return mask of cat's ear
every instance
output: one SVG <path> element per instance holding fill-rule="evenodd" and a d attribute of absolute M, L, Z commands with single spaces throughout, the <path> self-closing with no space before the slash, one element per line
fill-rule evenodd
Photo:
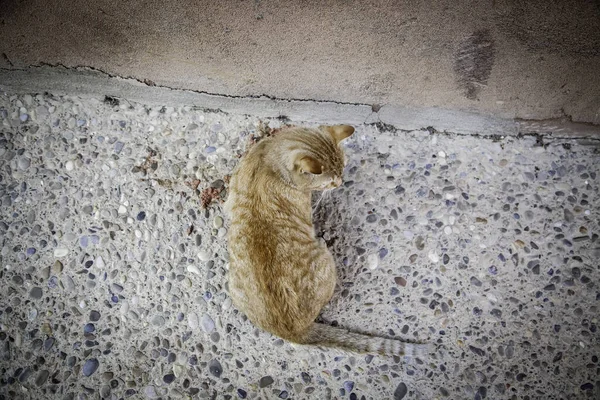
<path fill-rule="evenodd" d="M 323 170 L 323 166 L 320 162 L 313 158 L 309 156 L 305 156 L 297 160 L 296 165 L 301 173 L 308 173 L 312 174 L 317 175 L 321 174 Z"/>
<path fill-rule="evenodd" d="M 347 125 L 337 125 L 333 126 L 322 126 L 319 128 L 329 133 L 336 143 L 337 144 L 353 134 L 355 130 L 353 126 Z"/>

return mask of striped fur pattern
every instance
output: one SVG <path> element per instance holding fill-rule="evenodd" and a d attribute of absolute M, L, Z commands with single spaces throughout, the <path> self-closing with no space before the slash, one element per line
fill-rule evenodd
<path fill-rule="evenodd" d="M 228 243 L 230 257 L 229 278 L 229 291 L 235 306 L 247 316 L 253 324 L 290 342 L 337 348 L 354 352 L 399 355 L 418 355 L 420 347 L 416 345 L 354 333 L 314 322 L 321 310 L 331 299 L 336 283 L 335 261 L 325 244 L 316 239 L 312 222 L 311 194 L 313 190 L 331 189 L 340 185 L 344 166 L 344 155 L 339 143 L 354 132 L 354 128 L 347 125 L 321 127 L 317 129 L 287 128 L 255 144 L 242 159 L 231 177 L 228 197 L 225 208 L 230 220 Z"/>

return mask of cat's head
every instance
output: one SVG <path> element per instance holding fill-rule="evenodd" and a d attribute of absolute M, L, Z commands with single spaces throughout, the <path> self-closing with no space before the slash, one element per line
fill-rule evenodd
<path fill-rule="evenodd" d="M 322 126 L 316 129 L 304 129 L 295 135 L 295 142 L 291 167 L 291 178 L 297 188 L 307 190 L 323 190 L 336 188 L 341 185 L 343 172 L 345 165 L 345 158 L 340 142 L 353 134 L 354 128 L 348 125 L 338 125 L 334 126 Z"/>

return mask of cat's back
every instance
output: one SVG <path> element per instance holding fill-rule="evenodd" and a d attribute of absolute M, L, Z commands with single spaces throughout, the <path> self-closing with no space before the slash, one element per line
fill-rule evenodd
<path fill-rule="evenodd" d="M 309 195 L 294 192 L 268 161 L 265 156 L 274 150 L 283 137 L 269 137 L 256 144 L 240 162 L 231 179 L 229 193 L 225 208 L 230 220 L 229 241 L 230 252 L 233 257 L 233 262 L 242 263 L 247 267 L 271 265 L 276 259 L 281 263 L 281 258 L 292 249 L 284 246 L 291 246 L 294 240 L 299 240 L 305 244 L 312 234 L 312 222 Z"/>
<path fill-rule="evenodd" d="M 267 225 L 271 227 L 270 232 L 264 232 L 268 236 L 276 235 L 279 228 L 287 228 L 290 222 L 312 224 L 310 213 L 306 214 L 309 209 L 310 196 L 294 191 L 282 177 L 277 165 L 272 165 L 283 162 L 272 156 L 286 144 L 292 134 L 286 132 L 274 137 L 268 137 L 255 144 L 240 161 L 233 174 L 230 181 L 228 196 L 225 206 L 225 210 L 231 221 L 231 226 L 240 229 L 256 230 Z M 301 218 L 308 215 L 310 218 Z"/>
<path fill-rule="evenodd" d="M 311 216 L 310 194 L 294 193 L 287 183 L 285 183 L 264 157 L 277 143 L 277 138 L 268 138 L 258 143 L 240 162 L 231 178 L 229 196 L 225 207 L 230 221 L 228 237 L 229 256 L 229 289 L 234 304 L 259 326 L 272 329 L 274 321 L 285 321 L 285 311 L 296 307 L 297 300 L 290 296 L 303 286 L 302 280 L 308 262 L 320 253 L 314 238 Z"/>

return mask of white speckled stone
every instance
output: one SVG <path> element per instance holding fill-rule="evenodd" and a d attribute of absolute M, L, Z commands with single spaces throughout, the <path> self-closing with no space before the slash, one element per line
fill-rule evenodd
<path fill-rule="evenodd" d="M 54 251 L 54 257 L 61 258 L 67 256 L 67 255 L 69 252 L 69 250 L 65 248 L 56 248 Z"/>
<path fill-rule="evenodd" d="M 378 269 L 377 268 L 379 264 L 379 258 L 377 254 L 370 254 L 367 258 L 367 264 L 369 269 L 372 270 Z"/>
<path fill-rule="evenodd" d="M 205 251 L 200 251 L 199 253 L 198 251 L 197 257 L 202 261 L 206 261 L 210 260 L 211 256 L 210 253 L 209 253 Z"/>

